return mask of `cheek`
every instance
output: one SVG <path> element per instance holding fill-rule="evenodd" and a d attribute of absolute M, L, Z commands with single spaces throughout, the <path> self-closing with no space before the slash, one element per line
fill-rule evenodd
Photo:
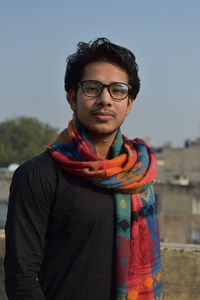
<path fill-rule="evenodd" d="M 129 101 L 126 108 L 126 116 L 130 113 L 132 109 L 133 101 L 129 100 Z"/>
<path fill-rule="evenodd" d="M 79 102 L 77 99 L 77 107 L 76 112 L 81 115 L 82 115 L 82 117 L 86 116 L 87 114 L 90 110 L 91 106 L 89 102 L 86 102 L 82 99 L 81 98 Z"/>
<path fill-rule="evenodd" d="M 129 106 L 128 108 L 127 104 L 126 104 L 122 106 L 118 109 L 118 111 L 122 119 L 126 117 L 128 115 L 129 111 Z"/>

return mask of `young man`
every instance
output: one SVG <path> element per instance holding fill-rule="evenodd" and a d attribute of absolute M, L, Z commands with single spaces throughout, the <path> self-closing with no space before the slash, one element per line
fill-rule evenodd
<path fill-rule="evenodd" d="M 10 300 L 45 300 L 112 300 L 146 300 L 161 299 L 160 255 L 156 206 L 152 185 L 156 174 L 156 159 L 150 148 L 140 139 L 130 140 L 121 134 L 120 127 L 130 112 L 140 87 L 137 64 L 134 56 L 128 49 L 114 44 L 104 38 L 100 38 L 92 43 L 79 43 L 77 52 L 68 58 L 65 79 L 65 86 L 67 97 L 74 115 L 68 126 L 47 149 L 47 151 L 25 163 L 14 174 L 10 195 L 6 231 L 5 279 L 7 295 Z"/>

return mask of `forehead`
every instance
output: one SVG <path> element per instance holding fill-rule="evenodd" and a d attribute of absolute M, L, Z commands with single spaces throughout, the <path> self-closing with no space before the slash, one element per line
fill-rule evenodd
<path fill-rule="evenodd" d="M 121 82 L 128 83 L 128 75 L 126 71 L 119 66 L 115 64 L 108 62 L 95 62 L 89 64 L 85 66 L 82 80 L 96 80 L 101 82 L 104 83 Z"/>

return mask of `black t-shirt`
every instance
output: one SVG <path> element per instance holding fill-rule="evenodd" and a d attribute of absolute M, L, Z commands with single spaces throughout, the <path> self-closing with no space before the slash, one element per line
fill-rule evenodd
<path fill-rule="evenodd" d="M 97 187 L 78 177 L 70 174 L 61 169 L 53 159 L 46 152 L 21 165 L 14 174 L 10 194 L 6 227 L 5 283 L 7 295 L 10 300 L 85 300 L 109 300 L 114 299 L 114 197 L 111 191 Z"/>

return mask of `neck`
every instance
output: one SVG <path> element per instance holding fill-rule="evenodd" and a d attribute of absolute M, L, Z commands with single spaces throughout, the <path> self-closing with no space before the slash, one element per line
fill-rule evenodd
<path fill-rule="evenodd" d="M 116 134 L 115 132 L 112 136 L 100 138 L 96 137 L 90 137 L 92 141 L 95 146 L 98 158 L 99 157 L 105 159 L 109 159 L 111 155 L 111 147 L 115 138 Z"/>

